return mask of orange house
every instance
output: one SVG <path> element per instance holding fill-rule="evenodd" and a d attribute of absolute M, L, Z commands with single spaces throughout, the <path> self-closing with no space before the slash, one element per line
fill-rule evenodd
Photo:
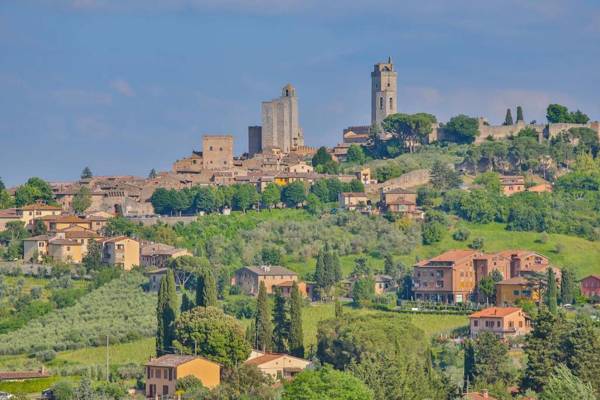
<path fill-rule="evenodd" d="M 515 305 L 517 300 L 522 299 L 530 300 L 535 302 L 539 301 L 540 296 L 539 294 L 539 290 L 534 287 L 525 277 L 514 277 L 496 283 L 495 287 L 496 289 L 496 305 L 499 306 Z"/>
<path fill-rule="evenodd" d="M 470 326 L 471 338 L 475 338 L 480 332 L 490 332 L 495 334 L 500 338 L 505 338 L 518 336 L 527 334 L 532 330 L 530 320 L 527 315 L 523 312 L 521 308 L 513 307 L 490 307 L 474 313 L 469 316 L 470 322 Z"/>
<path fill-rule="evenodd" d="M 220 384 L 220 379 L 221 365 L 217 363 L 201 357 L 188 355 L 176 355 L 171 354 L 152 359 L 145 365 L 146 373 L 146 381 L 145 392 L 146 398 L 176 398 L 176 384 L 178 380 L 187 376 L 194 376 L 200 380 L 203 386 L 212 389 Z"/>

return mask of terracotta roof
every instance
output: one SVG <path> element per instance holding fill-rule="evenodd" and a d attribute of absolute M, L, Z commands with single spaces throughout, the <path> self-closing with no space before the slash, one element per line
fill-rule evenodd
<path fill-rule="evenodd" d="M 589 275 L 581 279 L 584 280 L 590 278 L 592 278 L 600 280 L 600 275 L 592 274 L 593 275 Z"/>
<path fill-rule="evenodd" d="M 426 265 L 431 262 L 448 262 L 455 263 L 466 258 L 475 256 L 478 252 L 474 250 L 449 250 L 435 257 L 423 261 L 418 265 Z"/>
<path fill-rule="evenodd" d="M 17 209 L 15 208 L 8 208 L 10 209 L 6 209 L 0 210 L 0 218 L 18 218 L 18 216 L 16 212 Z"/>
<path fill-rule="evenodd" d="M 37 203 L 39 204 L 32 204 L 24 206 L 18 209 L 28 211 L 37 210 L 60 211 L 62 211 L 62 207 L 45 204 L 41 204 Z"/>
<path fill-rule="evenodd" d="M 72 215 L 47 215 L 49 216 L 44 216 L 34 219 L 39 220 L 48 221 L 60 223 L 86 223 L 90 222 L 82 218 Z"/>
<path fill-rule="evenodd" d="M 417 202 L 398 199 L 398 200 L 387 201 L 386 204 L 387 205 L 416 205 L 416 203 Z"/>
<path fill-rule="evenodd" d="M 245 364 L 250 365 L 254 365 L 258 366 L 263 364 L 280 358 L 285 357 L 291 358 L 308 362 L 307 360 L 289 355 L 284 353 L 266 353 L 259 356 L 245 361 Z"/>
<path fill-rule="evenodd" d="M 392 281 L 394 280 L 394 278 L 388 275 L 380 274 L 379 275 L 375 275 L 374 278 L 375 282 L 379 282 Z"/>
<path fill-rule="evenodd" d="M 75 246 L 79 246 L 82 244 L 74 240 L 68 239 L 51 239 L 49 242 L 50 245 L 58 245 Z"/>
<path fill-rule="evenodd" d="M 286 281 L 274 285 L 272 286 L 283 287 L 292 287 L 294 282 L 295 281 Z"/>
<path fill-rule="evenodd" d="M 515 307 L 491 307 L 479 311 L 474 313 L 469 316 L 470 318 L 495 317 L 502 318 L 517 312 L 521 312 L 521 308 Z"/>
<path fill-rule="evenodd" d="M 31 237 L 27 238 L 24 238 L 23 241 L 47 241 L 51 239 L 52 238 L 48 235 L 38 235 L 36 236 Z"/>
<path fill-rule="evenodd" d="M 6 372 L 0 372 L 0 381 L 5 380 L 19 380 L 39 378 L 47 377 L 50 375 L 44 371 L 8 371 Z"/>
<path fill-rule="evenodd" d="M 546 258 L 546 257 L 540 254 L 530 250 L 517 249 L 515 250 L 506 250 L 495 253 L 498 255 L 501 255 L 510 259 L 513 255 L 519 257 L 525 257 L 530 255 L 534 255 L 539 256 Z"/>
<path fill-rule="evenodd" d="M 465 394 L 464 399 L 467 400 L 497 400 L 497 398 L 492 396 L 491 395 L 477 392 L 471 392 L 473 393 L 469 393 Z"/>
<path fill-rule="evenodd" d="M 212 363 L 221 365 L 213 361 L 209 360 L 202 357 L 190 355 L 181 355 L 169 354 L 160 357 L 151 359 L 145 364 L 146 366 L 165 367 L 176 367 L 183 364 L 187 363 L 196 359 L 203 359 Z"/>
<path fill-rule="evenodd" d="M 245 266 L 240 270 L 247 270 L 257 275 L 263 276 L 268 275 L 270 276 L 275 275 L 288 275 L 297 276 L 297 273 L 280 266 Z"/>
<path fill-rule="evenodd" d="M 105 238 L 107 239 L 103 240 L 103 243 L 115 243 L 123 240 L 130 239 L 132 239 L 127 236 L 121 235 L 123 236 L 118 236 L 110 238 Z M 132 240 L 134 240 L 133 238 Z"/>
<path fill-rule="evenodd" d="M 518 285 L 523 285 L 528 283 L 528 280 L 523 277 L 517 276 L 519 277 L 515 277 L 498 282 L 495 284 Z"/>

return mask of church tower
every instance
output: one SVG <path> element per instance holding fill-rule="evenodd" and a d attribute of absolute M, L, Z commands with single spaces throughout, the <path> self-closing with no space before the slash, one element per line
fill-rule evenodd
<path fill-rule="evenodd" d="M 261 143 L 262 149 L 266 149 L 279 148 L 283 153 L 287 153 L 304 145 L 304 139 L 302 130 L 299 124 L 298 99 L 296 95 L 296 90 L 290 83 L 282 88 L 281 97 L 273 100 L 262 103 L 262 116 Z"/>
<path fill-rule="evenodd" d="M 374 65 L 374 70 L 371 74 L 372 82 L 372 100 L 371 105 L 372 117 L 371 124 L 381 125 L 382 121 L 389 115 L 397 113 L 397 74 L 394 70 L 391 58 L 390 56 L 387 63 L 378 63 Z"/>

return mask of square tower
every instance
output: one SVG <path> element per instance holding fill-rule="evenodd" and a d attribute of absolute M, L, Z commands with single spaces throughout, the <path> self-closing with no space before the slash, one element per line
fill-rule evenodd
<path fill-rule="evenodd" d="M 394 70 L 392 61 L 390 56 L 387 63 L 379 63 L 374 65 L 374 70 L 371 74 L 372 82 L 372 100 L 371 104 L 372 124 L 381 125 L 382 121 L 389 115 L 397 113 L 397 74 Z"/>
<path fill-rule="evenodd" d="M 204 135 L 203 138 L 203 153 L 202 151 L 203 165 L 204 169 L 211 169 L 215 170 L 230 169 L 233 165 L 233 135 Z"/>

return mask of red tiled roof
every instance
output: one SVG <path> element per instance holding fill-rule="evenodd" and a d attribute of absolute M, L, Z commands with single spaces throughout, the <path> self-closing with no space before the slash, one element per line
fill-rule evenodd
<path fill-rule="evenodd" d="M 18 380 L 31 379 L 47 377 L 50 375 L 44 371 L 8 371 L 6 372 L 0 372 L 0 381 L 5 380 Z"/>
<path fill-rule="evenodd" d="M 497 400 L 497 398 L 490 395 L 477 392 L 471 392 L 473 393 L 469 393 L 465 394 L 464 399 L 467 400 Z"/>
<path fill-rule="evenodd" d="M 500 318 L 505 317 L 514 313 L 521 311 L 521 308 L 515 307 L 491 307 L 479 311 L 474 313 L 469 316 L 471 318 L 481 318 L 483 317 L 488 318 L 492 318 L 496 317 Z"/>
<path fill-rule="evenodd" d="M 516 285 L 524 285 L 528 283 L 528 281 L 526 278 L 522 277 L 518 276 L 520 277 L 515 277 L 498 282 L 495 284 Z"/>
<path fill-rule="evenodd" d="M 450 250 L 428 260 L 426 261 L 432 262 L 430 261 L 439 262 L 456 262 L 461 260 L 465 258 L 473 256 L 477 254 L 477 251 L 473 250 Z"/>
<path fill-rule="evenodd" d="M 8 208 L 10 209 L 6 209 L 0 210 L 0 218 L 18 218 L 18 216 L 16 212 L 17 209 L 15 208 Z"/>
<path fill-rule="evenodd" d="M 115 243 L 123 240 L 130 239 L 128 236 L 126 236 L 122 235 L 124 236 L 119 236 L 105 239 L 103 242 L 106 243 Z"/>
<path fill-rule="evenodd" d="M 220 365 L 220 364 L 202 357 L 190 355 L 181 355 L 169 354 L 160 357 L 151 359 L 145 364 L 146 366 L 165 367 L 176 367 L 183 364 L 187 363 L 196 359 L 203 359 L 210 362 L 215 364 Z"/>
<path fill-rule="evenodd" d="M 58 211 L 62 211 L 62 207 L 45 204 L 36 203 L 38 204 L 32 204 L 24 206 L 18 209 L 28 211 L 39 210 Z"/>

